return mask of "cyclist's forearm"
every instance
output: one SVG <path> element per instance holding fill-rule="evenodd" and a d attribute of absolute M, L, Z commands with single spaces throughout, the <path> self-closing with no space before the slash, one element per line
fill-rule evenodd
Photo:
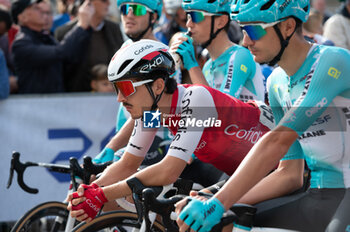
<path fill-rule="evenodd" d="M 201 69 L 197 66 L 198 67 L 194 67 L 189 70 L 189 72 L 190 78 L 193 84 L 199 84 L 207 86 L 209 86 L 209 85 L 204 76 Z"/>
<path fill-rule="evenodd" d="M 120 167 L 120 162 L 115 162 L 106 169 L 98 179 L 93 182 L 100 186 L 108 186 L 113 184 L 126 178 L 130 176 L 136 172 L 136 170 L 127 169 Z"/>
<path fill-rule="evenodd" d="M 126 146 L 132 133 L 134 126 L 134 120 L 131 118 L 130 117 L 127 121 L 114 137 L 112 138 L 106 146 L 107 147 L 112 149 L 115 151 L 116 151 Z"/>
<path fill-rule="evenodd" d="M 242 203 L 253 205 L 260 202 L 288 194 L 302 187 L 303 183 L 304 161 L 303 159 L 298 159 L 294 160 L 287 160 L 281 161 L 279 167 L 273 172 L 263 179 L 237 202 Z"/>
<path fill-rule="evenodd" d="M 225 185 L 215 196 L 218 199 L 222 202 L 226 209 L 230 208 L 235 203 L 245 194 L 268 174 L 275 166 L 288 150 L 289 148 L 298 137 L 297 133 L 286 127 L 277 127 L 274 131 L 267 133 L 251 150 L 238 168 Z"/>
<path fill-rule="evenodd" d="M 102 174 L 101 177 L 96 180 L 95 183 L 100 186 L 107 186 L 113 184 L 117 182 L 125 179 L 137 172 L 137 170 L 142 162 L 143 161 L 143 157 L 141 157 L 135 156 L 127 152 L 125 152 L 125 153 L 119 161 L 114 163 L 108 167 L 107 168 Z"/>
<path fill-rule="evenodd" d="M 144 169 L 140 172 L 136 173 L 134 176 L 138 178 L 145 186 L 158 186 L 167 185 L 175 182 L 179 177 L 182 172 L 186 166 L 186 162 L 180 159 L 173 157 L 169 156 L 164 158 L 161 162 Z"/>
<path fill-rule="evenodd" d="M 172 183 L 172 182 L 169 178 L 168 182 L 165 176 L 160 173 L 158 169 L 153 169 L 150 171 L 158 171 L 157 173 L 151 172 L 149 172 L 149 171 L 145 169 L 133 175 L 133 176 L 137 177 L 141 182 L 143 185 L 148 186 L 159 186 L 166 185 Z M 106 196 L 109 201 L 113 200 L 127 196 L 131 194 L 131 190 L 127 183 L 126 184 L 126 180 L 124 180 L 117 183 L 103 188 L 103 190 Z M 128 178 L 124 178 L 127 179 L 132 178 L 130 177 Z"/>
<path fill-rule="evenodd" d="M 148 167 L 131 176 L 139 179 L 143 185 L 148 186 L 161 186 L 170 184 L 175 182 L 182 172 L 186 165 L 186 162 L 177 158 L 173 157 L 166 157 L 161 162 Z M 126 183 L 126 179 L 118 183 L 108 186 L 108 188 L 104 188 L 103 190 L 105 193 L 108 200 L 117 199 L 125 196 L 130 195 L 131 191 Z M 132 177 L 128 177 L 127 180 Z"/>

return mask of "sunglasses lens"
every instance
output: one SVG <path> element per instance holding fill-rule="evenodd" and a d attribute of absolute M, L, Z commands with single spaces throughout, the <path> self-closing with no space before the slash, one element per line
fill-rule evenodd
<path fill-rule="evenodd" d="M 120 10 L 123 15 L 127 15 L 128 14 L 128 10 L 129 8 L 127 3 L 126 5 L 122 5 L 120 8 Z"/>
<path fill-rule="evenodd" d="M 128 80 L 126 81 L 120 81 L 114 82 L 114 86 L 118 94 L 118 90 L 122 93 L 124 97 L 127 97 L 135 93 L 135 89 L 133 85 L 132 81 Z"/>
<path fill-rule="evenodd" d="M 122 13 L 124 15 L 128 15 L 130 8 L 132 8 L 133 14 L 136 16 L 142 16 L 146 14 L 147 12 L 147 10 L 145 6 L 137 4 L 132 5 L 128 4 L 125 4 L 120 7 L 121 14 Z"/>
<path fill-rule="evenodd" d="M 133 5 L 133 11 L 135 16 L 142 16 L 146 14 L 147 12 L 146 7 L 142 5 Z"/>
<path fill-rule="evenodd" d="M 246 25 L 248 26 L 243 26 L 242 28 L 248 35 L 251 40 L 257 40 L 261 39 L 265 34 L 266 36 L 266 30 L 264 29 L 259 25 Z"/>
<path fill-rule="evenodd" d="M 192 12 L 187 12 L 187 17 L 191 19 L 193 23 L 199 23 L 203 21 L 205 16 L 204 15 L 202 12 L 190 11 Z"/>

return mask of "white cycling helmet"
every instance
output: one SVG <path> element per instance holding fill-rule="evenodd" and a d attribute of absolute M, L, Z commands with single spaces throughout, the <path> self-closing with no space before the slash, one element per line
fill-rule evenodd
<path fill-rule="evenodd" d="M 172 57 L 168 51 L 168 46 L 160 42 L 152 40 L 144 39 L 133 43 L 132 43 L 121 48 L 117 51 L 111 60 L 108 67 L 108 77 L 109 81 L 113 82 L 123 78 L 128 78 L 135 77 L 143 79 L 155 79 L 161 76 L 164 78 L 172 76 L 175 72 L 175 65 L 174 61 Z M 153 75 L 154 73 L 160 74 L 162 75 Z"/>
<path fill-rule="evenodd" d="M 155 80 L 159 78 L 163 79 L 166 85 L 175 72 L 175 63 L 171 55 L 168 51 L 168 47 L 164 44 L 160 42 L 152 40 L 142 40 L 128 45 L 118 50 L 111 60 L 108 69 L 108 79 L 112 82 L 127 78 L 138 78 L 146 80 Z M 165 89 L 159 95 L 155 95 L 151 87 L 152 82 L 145 83 L 145 85 L 153 100 L 151 111 L 152 111 L 158 108 L 158 103 Z"/>

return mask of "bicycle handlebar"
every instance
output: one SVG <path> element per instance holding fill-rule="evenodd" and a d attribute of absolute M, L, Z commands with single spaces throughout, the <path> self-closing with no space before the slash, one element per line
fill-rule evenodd
<path fill-rule="evenodd" d="M 154 212 L 162 216 L 162 220 L 165 226 L 169 232 L 174 232 L 178 231 L 178 229 L 173 220 L 171 220 L 171 214 L 175 209 L 174 204 L 179 201 L 183 199 L 187 195 L 176 195 L 166 199 L 157 199 L 156 196 L 154 189 L 150 188 L 145 188 L 142 193 L 143 207 L 144 212 L 143 213 L 146 224 L 147 229 L 151 227 L 151 222 L 148 216 L 150 211 Z"/>
<path fill-rule="evenodd" d="M 143 208 L 144 212 L 143 213 L 146 224 L 147 231 L 151 227 L 151 223 L 148 217 L 150 211 L 154 212 L 161 215 L 164 225 L 167 229 L 167 231 L 178 231 L 178 227 L 174 223 L 174 218 L 171 217 L 175 208 L 174 204 L 188 196 L 184 195 L 176 195 L 165 199 L 159 198 L 153 188 L 145 188 L 142 193 Z M 220 222 L 211 229 L 212 232 L 217 232 L 221 231 L 223 227 L 228 225 L 234 222 L 239 225 L 247 227 L 252 227 L 253 223 L 253 218 L 256 212 L 256 208 L 250 205 L 244 204 L 235 204 L 224 214 Z M 212 195 L 207 194 L 198 194 L 210 198 Z"/>
<path fill-rule="evenodd" d="M 14 171 L 18 172 L 17 173 L 17 181 L 21 188 L 25 191 L 29 193 L 35 194 L 38 193 L 38 189 L 31 188 L 25 184 L 23 178 L 23 174 L 26 168 L 30 166 L 38 166 L 38 164 L 37 163 L 27 162 L 24 164 L 19 161 L 20 153 L 16 152 L 13 152 L 11 161 L 10 174 L 9 179 L 7 184 L 7 188 L 11 187 Z"/>
<path fill-rule="evenodd" d="M 75 157 L 71 157 L 69 161 L 69 165 L 54 164 L 48 163 L 42 163 L 28 162 L 22 163 L 20 160 L 20 153 L 15 151 L 14 151 L 12 155 L 9 179 L 8 178 L 7 188 L 11 187 L 14 171 L 18 172 L 17 173 L 17 181 L 20 187 L 25 191 L 29 193 L 34 194 L 38 193 L 38 189 L 29 187 L 24 181 L 23 177 L 25 171 L 27 167 L 35 166 L 47 168 L 49 171 L 61 173 L 69 173 L 71 176 L 71 180 L 76 187 L 75 175 L 82 179 L 84 183 L 89 183 L 91 174 L 97 174 L 103 171 L 108 165 L 113 162 L 108 162 L 101 164 L 93 164 L 91 158 L 87 156 L 84 159 L 84 169 L 79 165 L 78 161 Z"/>

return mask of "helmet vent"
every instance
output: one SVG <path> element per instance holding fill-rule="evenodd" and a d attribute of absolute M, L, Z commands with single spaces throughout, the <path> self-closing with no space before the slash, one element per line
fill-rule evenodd
<path fill-rule="evenodd" d="M 308 5 L 302 9 L 306 12 L 308 12 L 309 8 L 309 5 Z"/>
<path fill-rule="evenodd" d="M 118 71 L 117 75 L 125 69 L 125 67 L 133 61 L 132 59 L 128 59 L 130 60 L 126 60 L 120 67 Z"/>
<path fill-rule="evenodd" d="M 249 3 L 251 1 L 249 0 L 244 0 L 244 4 Z"/>
<path fill-rule="evenodd" d="M 266 10 L 270 8 L 276 1 L 277 0 L 271 0 L 269 1 L 262 6 L 261 9 L 262 10 Z"/>
<path fill-rule="evenodd" d="M 208 3 L 212 3 L 216 2 L 216 0 L 208 0 Z"/>

